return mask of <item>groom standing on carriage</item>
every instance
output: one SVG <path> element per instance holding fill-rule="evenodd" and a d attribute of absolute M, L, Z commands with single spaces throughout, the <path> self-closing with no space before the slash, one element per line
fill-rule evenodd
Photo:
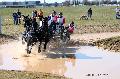
<path fill-rule="evenodd" d="M 49 22 L 48 20 L 48 25 L 50 28 L 50 30 L 55 31 L 56 29 L 57 18 L 58 18 L 56 11 L 53 10 L 52 14 L 49 16 L 48 17 Z"/>
<path fill-rule="evenodd" d="M 66 17 L 64 17 L 62 12 L 60 12 L 58 18 L 57 19 L 57 23 L 60 29 L 60 31 L 61 33 L 63 29 L 64 30 L 65 18 Z"/>

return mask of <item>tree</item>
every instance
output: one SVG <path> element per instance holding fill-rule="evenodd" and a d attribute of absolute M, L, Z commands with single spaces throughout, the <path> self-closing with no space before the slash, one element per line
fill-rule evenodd
<path fill-rule="evenodd" d="M 55 1 L 54 6 L 57 7 L 58 5 L 57 1 L 56 3 Z"/>
<path fill-rule="evenodd" d="M 84 0 L 81 2 L 85 5 L 90 5 L 90 2 L 88 0 Z"/>
<path fill-rule="evenodd" d="M 40 1 L 36 1 L 36 5 L 39 5 L 40 3 Z"/>
<path fill-rule="evenodd" d="M 92 5 L 99 5 L 99 1 L 97 0 L 96 1 L 92 1 L 91 4 Z"/>
<path fill-rule="evenodd" d="M 2 2 L 2 5 L 7 5 L 7 2 Z"/>
<path fill-rule="evenodd" d="M 70 1 L 67 1 L 63 2 L 63 5 L 66 6 L 70 6 Z"/>
<path fill-rule="evenodd" d="M 111 0 L 102 0 L 102 3 L 105 4 L 110 4 L 111 2 Z"/>
<path fill-rule="evenodd" d="M 120 1 L 116 2 L 120 5 Z"/>
<path fill-rule="evenodd" d="M 18 2 L 13 2 L 13 5 L 18 5 Z"/>
<path fill-rule="evenodd" d="M 25 5 L 29 4 L 27 3 L 29 2 L 25 2 Z"/>
<path fill-rule="evenodd" d="M 111 4 L 117 4 L 117 0 L 113 0 L 115 1 L 111 1 Z"/>

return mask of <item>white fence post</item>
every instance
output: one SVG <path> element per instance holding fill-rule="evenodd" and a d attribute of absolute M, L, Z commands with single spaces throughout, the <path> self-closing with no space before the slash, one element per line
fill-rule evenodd
<path fill-rule="evenodd" d="M 1 24 L 2 20 L 1 15 L 0 17 L 0 34 L 2 34 L 2 22 Z"/>

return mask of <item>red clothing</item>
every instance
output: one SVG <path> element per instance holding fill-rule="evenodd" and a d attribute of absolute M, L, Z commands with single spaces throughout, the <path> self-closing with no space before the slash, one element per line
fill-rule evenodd
<path fill-rule="evenodd" d="M 58 23 L 61 24 L 65 24 L 65 18 L 63 17 L 58 17 L 57 20 Z"/>
<path fill-rule="evenodd" d="M 74 25 L 70 24 L 68 30 L 71 34 L 72 33 L 74 32 Z"/>
<path fill-rule="evenodd" d="M 65 24 L 65 17 L 63 20 L 63 24 Z"/>
<path fill-rule="evenodd" d="M 53 19 L 54 22 L 57 23 L 57 20 L 58 16 L 56 14 Z"/>

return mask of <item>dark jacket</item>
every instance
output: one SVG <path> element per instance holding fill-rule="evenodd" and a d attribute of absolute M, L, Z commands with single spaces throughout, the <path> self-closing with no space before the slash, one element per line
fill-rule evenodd
<path fill-rule="evenodd" d="M 89 12 L 87 13 L 92 15 L 92 11 L 91 7 L 88 11 Z"/>

